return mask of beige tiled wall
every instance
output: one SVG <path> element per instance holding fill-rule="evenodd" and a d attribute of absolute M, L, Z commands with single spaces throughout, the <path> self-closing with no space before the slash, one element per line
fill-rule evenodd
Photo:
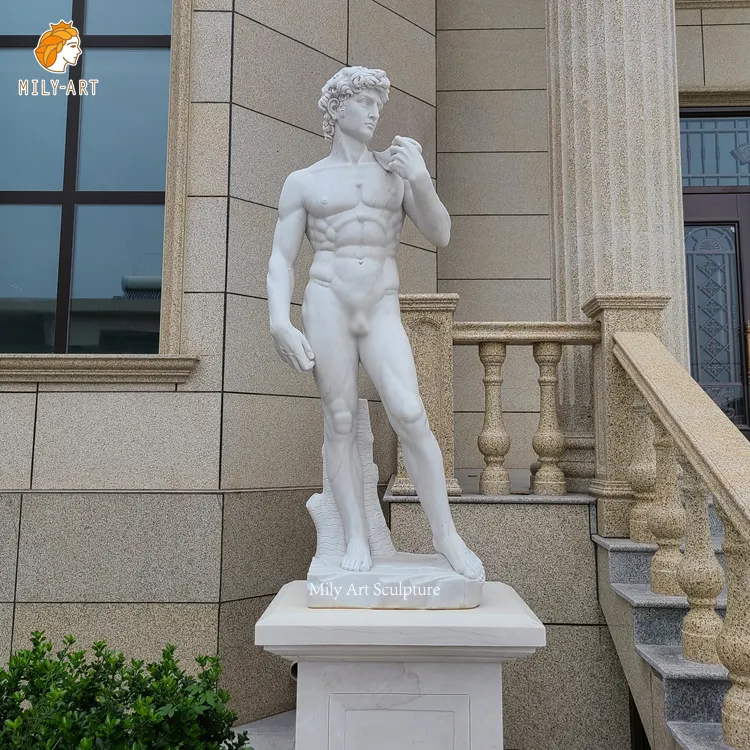
<path fill-rule="evenodd" d="M 437 0 L 437 111 L 438 189 L 454 219 L 450 245 L 438 252 L 438 291 L 460 293 L 457 320 L 550 320 L 550 282 L 548 132 L 546 78 L 545 0 L 462 0 Z M 527 467 L 535 459 L 530 442 L 538 421 L 538 371 L 529 349 L 510 349 L 504 368 L 503 405 L 512 445 L 506 464 L 513 468 Z M 454 363 L 457 468 L 475 468 L 484 462 L 475 442 L 481 428 L 483 407 L 482 368 L 476 348 L 456 348 Z"/>
<path fill-rule="evenodd" d="M 750 9 L 707 9 L 683 10 L 677 12 L 677 41 L 679 84 L 681 90 L 706 88 L 718 90 L 733 89 L 750 89 Z"/>
<path fill-rule="evenodd" d="M 477 504 L 462 502 L 451 506 L 458 531 L 485 564 L 488 580 L 500 580 L 514 587 L 547 627 L 547 646 L 533 655 L 503 667 L 504 696 L 503 715 L 505 746 L 514 750 L 589 750 L 603 748 L 630 750 L 628 695 L 625 679 L 597 599 L 595 547 L 590 538 L 589 505 L 583 504 L 539 503 Z M 394 542 L 399 549 L 421 553 L 431 551 L 431 534 L 420 506 L 414 503 L 391 504 L 391 523 Z"/>

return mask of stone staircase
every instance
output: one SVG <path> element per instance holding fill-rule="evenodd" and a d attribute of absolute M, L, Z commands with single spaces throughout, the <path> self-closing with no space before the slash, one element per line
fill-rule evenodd
<path fill-rule="evenodd" d="M 597 551 L 599 598 L 638 711 L 653 750 L 732 750 L 722 741 L 721 718 L 722 700 L 730 685 L 727 670 L 721 665 L 686 661 L 682 656 L 681 624 L 688 609 L 687 597 L 658 595 L 651 592 L 649 582 L 651 558 L 657 545 L 639 543 L 626 539 L 612 539 L 593 535 Z M 709 518 L 714 552 L 723 567 L 725 558 L 722 551 L 723 531 L 720 521 L 710 505 Z M 726 610 L 726 590 L 719 597 L 717 610 L 723 618 Z"/>

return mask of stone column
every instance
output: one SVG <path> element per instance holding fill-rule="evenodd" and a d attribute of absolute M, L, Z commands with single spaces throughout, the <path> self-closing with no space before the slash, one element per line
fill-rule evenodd
<path fill-rule="evenodd" d="M 552 190 L 552 267 L 553 315 L 556 320 L 573 321 L 583 319 L 581 305 L 596 294 L 662 294 L 671 297 L 665 313 L 663 342 L 680 362 L 687 366 L 689 352 L 680 167 L 679 120 L 675 36 L 674 0 L 548 0 L 550 143 Z M 591 353 L 585 347 L 566 347 L 561 367 L 560 414 L 567 446 L 563 464 L 570 490 L 586 490 L 594 471 L 592 369 Z"/>

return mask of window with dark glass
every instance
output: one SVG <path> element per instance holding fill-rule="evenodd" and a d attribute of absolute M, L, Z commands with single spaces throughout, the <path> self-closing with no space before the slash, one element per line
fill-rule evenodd
<path fill-rule="evenodd" d="M 0 89 L 4 106 L 0 137 L 0 353 L 158 353 L 160 319 L 170 56 L 171 0 L 129 0 L 128 4 L 105 0 L 5 0 L 0 48 Z M 59 74 L 45 68 L 34 53 L 41 36 L 60 21 L 71 22 L 80 35 L 81 57 Z"/>
<path fill-rule="evenodd" d="M 750 117 L 750 113 L 723 109 L 704 112 L 684 112 L 681 121 L 681 141 L 688 307 L 690 332 L 691 374 L 724 412 L 743 432 L 750 436 L 750 358 Z"/>

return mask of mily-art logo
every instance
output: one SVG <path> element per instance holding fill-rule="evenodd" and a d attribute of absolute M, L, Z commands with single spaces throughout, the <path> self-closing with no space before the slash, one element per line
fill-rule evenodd
<path fill-rule="evenodd" d="M 82 54 L 80 34 L 71 21 L 66 22 L 61 19 L 58 24 L 50 24 L 50 29 L 41 34 L 34 52 L 35 57 L 40 66 L 51 73 L 62 74 L 66 72 L 69 66 L 76 66 Z M 19 79 L 19 95 L 46 96 L 61 94 L 70 95 L 95 95 L 98 79 L 80 80 L 77 87 L 75 81 L 70 80 L 66 83 L 51 77 L 47 88 L 47 79 Z"/>

